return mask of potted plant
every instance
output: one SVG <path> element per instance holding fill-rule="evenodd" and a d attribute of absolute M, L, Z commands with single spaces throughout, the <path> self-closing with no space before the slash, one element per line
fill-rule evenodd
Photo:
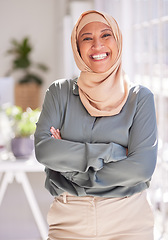
<path fill-rule="evenodd" d="M 13 107 L 9 107 L 6 109 L 6 113 L 10 120 L 13 132 L 13 137 L 11 140 L 11 149 L 13 153 L 16 158 L 25 158 L 29 157 L 32 153 L 34 148 L 34 141 L 33 137 L 36 127 L 36 123 L 39 117 L 40 112 L 39 109 L 33 110 L 31 108 L 27 108 L 27 110 L 23 111 L 21 107 L 15 106 L 11 106 Z"/>
<path fill-rule="evenodd" d="M 28 37 L 24 37 L 21 41 L 14 39 L 11 40 L 11 47 L 7 50 L 7 54 L 12 56 L 12 62 L 11 66 L 6 75 L 9 76 L 13 74 L 15 72 L 17 72 L 18 81 L 15 85 L 15 104 L 21 106 L 24 111 L 28 107 L 32 107 L 30 108 L 35 109 L 40 106 L 40 87 L 43 83 L 43 79 L 40 73 L 38 72 L 45 72 L 49 69 L 48 68 L 45 64 L 41 63 L 36 63 L 31 60 L 31 54 L 33 50 L 33 48 Z"/>

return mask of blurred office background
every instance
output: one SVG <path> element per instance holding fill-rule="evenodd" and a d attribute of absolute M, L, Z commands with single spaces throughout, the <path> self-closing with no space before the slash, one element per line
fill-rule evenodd
<path fill-rule="evenodd" d="M 61 78 L 72 78 L 78 75 L 78 70 L 75 66 L 71 49 L 70 37 L 73 26 L 75 22 L 81 13 L 86 10 L 92 9 L 104 11 L 112 15 L 118 22 L 123 34 L 123 67 L 129 76 L 130 80 L 144 85 L 150 88 L 155 95 L 155 100 L 157 115 L 159 138 L 159 147 L 157 168 L 153 177 L 151 187 L 148 192 L 154 211 L 156 225 L 155 230 L 155 240 L 168 240 L 168 123 L 168 34 L 168 0 L 58 0 L 0 0 L 0 105 L 9 102 L 15 105 L 16 97 L 14 90 L 19 76 L 17 72 L 6 78 L 6 74 L 11 64 L 11 56 L 6 55 L 6 51 L 10 48 L 10 40 L 14 38 L 18 41 L 28 36 L 33 47 L 32 60 L 45 63 L 50 69 L 42 74 L 44 81 L 40 88 L 40 100 L 38 104 L 41 107 L 45 92 L 48 86 L 55 80 Z M 22 185 L 16 179 L 11 178 L 11 182 L 4 193 L 3 198 L 0 202 L 0 239 L 5 240 L 39 240 L 44 238 L 40 231 L 30 207 L 27 197 L 24 193 Z M 46 215 L 52 198 L 44 188 L 45 175 L 40 169 L 38 172 L 30 171 L 26 174 L 36 199 L 46 225 Z M 5 174 L 2 170 L 0 173 L 0 185 Z"/>

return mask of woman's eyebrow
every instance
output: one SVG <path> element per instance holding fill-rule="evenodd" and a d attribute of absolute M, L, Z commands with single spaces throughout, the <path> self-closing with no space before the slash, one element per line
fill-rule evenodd
<path fill-rule="evenodd" d="M 92 35 L 92 33 L 84 33 L 79 37 L 83 37 L 85 35 Z"/>
<path fill-rule="evenodd" d="M 112 32 L 113 31 L 109 28 L 101 30 L 101 32 L 107 31 L 108 30 Z"/>

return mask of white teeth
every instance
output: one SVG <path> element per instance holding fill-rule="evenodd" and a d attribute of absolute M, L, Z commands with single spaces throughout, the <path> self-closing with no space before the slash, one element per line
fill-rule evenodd
<path fill-rule="evenodd" d="M 103 54 L 96 55 L 92 55 L 92 58 L 96 60 L 101 60 L 107 57 L 107 53 L 103 53 Z"/>

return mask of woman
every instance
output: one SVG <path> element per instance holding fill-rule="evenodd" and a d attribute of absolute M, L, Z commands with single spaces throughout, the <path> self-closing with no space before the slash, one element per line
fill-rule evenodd
<path fill-rule="evenodd" d="M 37 124 L 37 129 L 35 135 L 35 148 L 37 160 L 46 166 L 46 187 L 55 198 L 48 214 L 49 232 L 48 239 L 74 239 L 119 240 L 153 240 L 153 215 L 146 199 L 146 192 L 156 165 L 157 147 L 157 130 L 153 94 L 146 88 L 142 86 L 134 86 L 129 83 L 122 69 L 121 63 L 122 45 L 122 36 L 116 21 L 109 15 L 96 11 L 87 11 L 81 15 L 72 32 L 71 42 L 75 60 L 78 67 L 81 71 L 79 78 L 74 80 L 60 80 L 53 83 L 47 90 L 40 118 Z"/>

